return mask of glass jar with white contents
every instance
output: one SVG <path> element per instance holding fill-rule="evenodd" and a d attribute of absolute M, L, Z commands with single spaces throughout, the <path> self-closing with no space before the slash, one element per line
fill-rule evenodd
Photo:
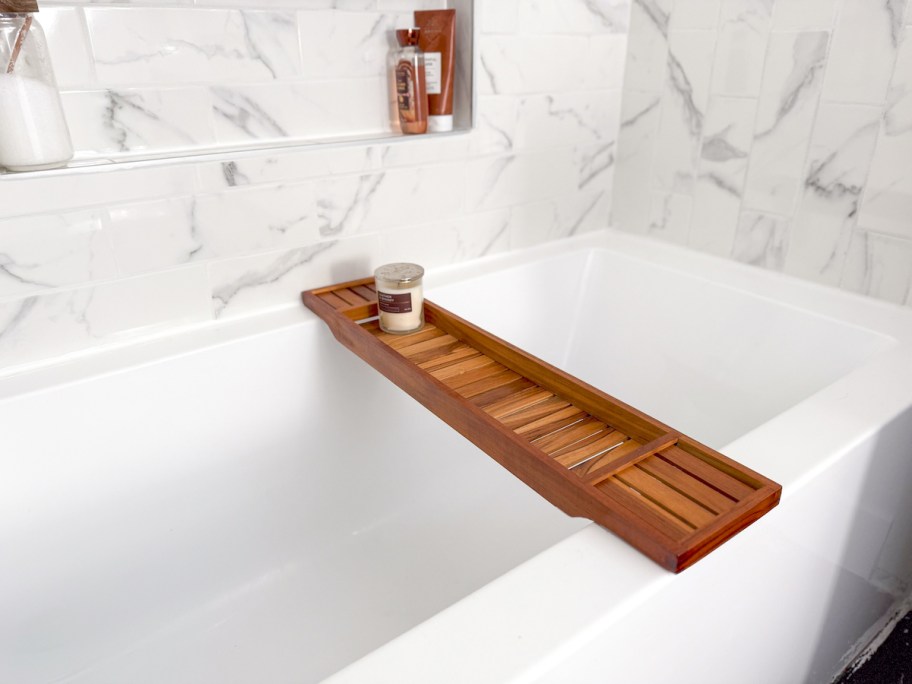
<path fill-rule="evenodd" d="M 56 83 L 44 34 L 34 15 L 38 10 L 37 0 L 0 0 L 0 166 L 12 171 L 30 171 L 64 166 L 73 156 L 73 148 Z"/>
<path fill-rule="evenodd" d="M 424 270 L 420 265 L 409 263 L 391 263 L 377 268 L 374 273 L 379 313 L 379 325 L 383 331 L 395 334 L 411 333 L 421 329 L 424 325 L 423 310 L 423 280 Z"/>

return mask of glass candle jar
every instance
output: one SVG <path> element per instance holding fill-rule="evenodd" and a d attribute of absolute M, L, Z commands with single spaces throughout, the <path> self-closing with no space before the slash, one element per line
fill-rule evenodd
<path fill-rule="evenodd" d="M 389 333 L 402 334 L 413 332 L 422 328 L 424 323 L 423 314 L 423 280 L 424 270 L 421 266 L 410 263 L 391 263 L 375 269 L 375 285 L 378 299 L 379 323 L 382 330 Z"/>
<path fill-rule="evenodd" d="M 73 149 L 43 31 L 31 12 L 38 10 L 36 0 L 0 0 L 0 165 L 12 171 L 26 171 L 53 168 L 65 165 L 73 157 Z"/>

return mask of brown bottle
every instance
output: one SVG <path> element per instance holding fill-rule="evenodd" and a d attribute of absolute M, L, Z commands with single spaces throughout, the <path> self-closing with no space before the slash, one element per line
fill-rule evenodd
<path fill-rule="evenodd" d="M 419 28 L 397 30 L 396 35 L 400 48 L 395 55 L 395 82 L 399 119 L 402 132 L 408 134 L 426 134 L 428 124 L 427 113 L 427 98 L 424 53 L 418 48 Z"/>

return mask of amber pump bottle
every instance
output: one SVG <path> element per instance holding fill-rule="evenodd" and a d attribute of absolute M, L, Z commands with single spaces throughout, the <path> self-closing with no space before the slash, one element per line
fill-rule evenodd
<path fill-rule="evenodd" d="M 424 53 L 418 48 L 419 36 L 418 28 L 396 30 L 396 36 L 400 47 L 395 56 L 395 82 L 400 128 L 404 134 L 422 134 L 427 132 L 428 116 Z"/>

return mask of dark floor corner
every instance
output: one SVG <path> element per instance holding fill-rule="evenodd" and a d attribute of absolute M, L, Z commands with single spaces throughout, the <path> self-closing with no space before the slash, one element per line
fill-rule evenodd
<path fill-rule="evenodd" d="M 833 684 L 912 684 L 912 612 L 908 612 L 896 625 L 891 633 L 870 658 L 854 670 L 850 669 L 835 680 Z"/>

